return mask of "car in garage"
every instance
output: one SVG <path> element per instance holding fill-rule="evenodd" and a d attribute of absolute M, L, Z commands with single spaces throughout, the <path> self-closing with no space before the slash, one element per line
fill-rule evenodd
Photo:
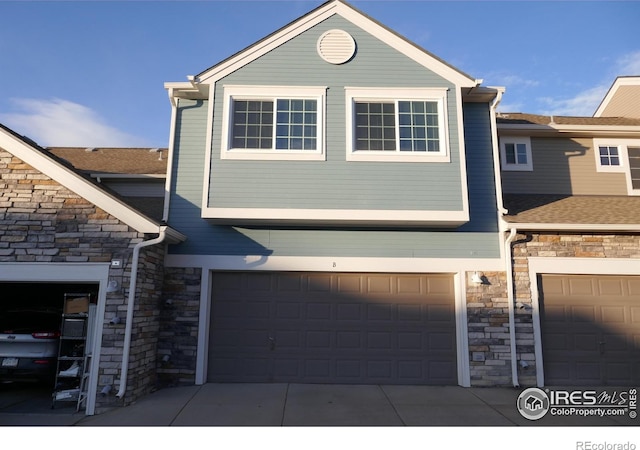
<path fill-rule="evenodd" d="M 4 311 L 0 314 L 0 380 L 7 381 L 37 381 L 49 383 L 53 383 L 55 374 L 59 343 L 61 316 L 60 311 L 53 309 L 16 309 Z"/>

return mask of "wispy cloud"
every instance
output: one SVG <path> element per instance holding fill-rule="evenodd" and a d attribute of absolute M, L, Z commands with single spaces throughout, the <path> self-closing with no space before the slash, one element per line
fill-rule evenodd
<path fill-rule="evenodd" d="M 640 51 L 635 51 L 630 53 L 623 55 L 616 60 L 612 73 L 606 74 L 611 78 L 601 84 L 582 91 L 578 93 L 573 97 L 565 99 L 560 99 L 545 97 L 540 99 L 546 109 L 543 114 L 578 116 L 591 116 L 595 111 L 608 91 L 616 76 L 633 75 L 640 75 Z"/>
<path fill-rule="evenodd" d="M 144 139 L 121 131 L 111 126 L 95 111 L 85 106 L 63 99 L 29 99 L 22 98 L 10 100 L 15 108 L 15 112 L 0 114 L 0 121 L 10 128 L 19 133 L 27 136 L 43 146 L 120 147 L 146 146 Z"/>

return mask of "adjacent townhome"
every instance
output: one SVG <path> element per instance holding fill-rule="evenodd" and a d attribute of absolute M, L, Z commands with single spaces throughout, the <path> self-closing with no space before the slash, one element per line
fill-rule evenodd
<path fill-rule="evenodd" d="M 517 306 L 531 313 L 535 342 L 517 337 L 518 350 L 535 344 L 536 385 L 635 386 L 640 381 L 640 77 L 621 77 L 616 80 L 593 117 L 564 117 L 521 114 L 500 114 L 497 119 L 500 147 L 502 186 L 505 200 L 507 228 L 510 232 Z"/>
<path fill-rule="evenodd" d="M 58 313 L 56 329 L 61 326 L 60 346 L 56 340 L 49 355 L 47 339 L 33 343 L 35 352 L 28 354 L 13 346 L 11 340 L 28 350 L 31 338 L 5 328 L 0 329 L 2 347 L 0 379 L 53 373 L 57 380 L 45 379 L 52 387 L 52 407 L 72 406 L 91 415 L 109 407 L 126 405 L 157 388 L 156 366 L 162 364 L 157 352 L 161 315 L 159 305 L 163 282 L 163 266 L 166 243 L 183 240 L 184 236 L 153 216 L 157 206 L 146 213 L 127 203 L 126 189 L 109 188 L 91 174 L 121 171 L 121 179 L 135 174 L 135 168 L 150 170 L 149 160 L 158 159 L 158 154 L 147 149 L 100 149 L 110 157 L 102 157 L 93 149 L 85 155 L 85 149 L 46 149 L 12 130 L 0 125 L 0 287 L 2 291 L 0 314 L 4 319 L 11 314 L 30 314 L 35 328 L 41 326 L 37 313 Z M 141 189 L 153 198 L 158 195 L 153 187 Z M 111 159 L 111 150 L 120 156 L 119 161 Z M 117 168 L 124 158 L 129 168 Z"/>
<path fill-rule="evenodd" d="M 499 223 L 494 108 L 503 90 L 489 88 L 340 0 L 328 2 L 256 43 L 182 82 L 166 82 L 173 110 L 169 163 L 168 222 L 188 237 L 182 244 L 170 245 L 166 259 L 167 297 L 174 305 L 199 305 L 198 317 L 178 317 L 182 326 L 190 326 L 192 340 L 165 341 L 163 351 L 181 359 L 184 350 L 196 358 L 194 382 L 297 382 L 480 385 L 511 384 L 509 320 L 516 320 L 508 311 L 503 243 Z"/>

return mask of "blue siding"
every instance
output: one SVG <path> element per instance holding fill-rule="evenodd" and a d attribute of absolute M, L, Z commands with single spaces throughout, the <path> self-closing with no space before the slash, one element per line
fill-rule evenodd
<path fill-rule="evenodd" d="M 461 189 L 457 133 L 452 133 L 452 163 L 417 164 L 345 162 L 344 85 L 361 86 L 443 86 L 445 82 L 339 18 L 334 18 L 225 79 L 230 85 L 247 83 L 325 85 L 330 79 L 327 119 L 329 133 L 327 162 L 268 162 L 219 160 L 220 117 L 216 116 L 214 123 L 213 166 L 213 201 L 215 206 L 240 206 L 283 207 L 268 203 L 267 199 L 277 195 L 295 207 L 304 199 L 305 208 L 311 203 L 317 207 L 446 209 L 461 207 Z M 201 217 L 208 106 L 206 101 L 181 101 L 179 105 L 173 166 L 169 224 L 188 236 L 187 242 L 169 247 L 172 254 L 225 255 L 443 258 L 499 258 L 499 242 L 488 104 L 471 104 L 464 105 L 465 134 L 471 222 L 460 228 L 443 230 L 306 229 L 248 228 L 214 225 Z M 306 70 L 309 59 L 315 59 L 315 40 L 324 30 L 335 27 L 347 30 L 356 38 L 359 49 L 357 61 L 341 66 L 315 63 Z M 454 128 L 457 118 L 454 103 L 450 103 L 449 123 Z M 230 204 L 225 203 L 233 191 L 238 193 Z M 304 49 L 297 59 L 292 56 Z M 382 59 L 390 62 L 380 66 Z"/>
<path fill-rule="evenodd" d="M 455 90 L 450 83 L 340 17 L 334 16 L 221 80 L 216 85 L 215 115 L 213 127 L 212 164 L 209 207 L 261 208 L 373 209 L 394 210 L 462 210 L 462 202 Z M 327 161 L 254 161 L 220 160 L 223 96 L 223 85 L 296 85 L 327 86 L 326 137 Z M 346 149 L 345 86 L 360 87 L 449 87 L 448 100 L 449 135 L 451 152 L 451 163 L 396 163 L 346 162 Z M 343 65 L 332 65 L 323 61 L 316 52 L 316 41 L 322 33 L 333 28 L 340 28 L 349 32 L 357 42 L 357 54 L 353 60 Z"/>

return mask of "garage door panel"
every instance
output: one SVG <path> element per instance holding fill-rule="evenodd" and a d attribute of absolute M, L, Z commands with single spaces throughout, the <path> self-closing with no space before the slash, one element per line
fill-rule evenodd
<path fill-rule="evenodd" d="M 255 296 L 252 290 L 254 273 L 233 273 L 231 282 L 226 281 L 227 273 L 214 273 L 210 343 L 210 381 L 229 381 L 242 382 L 255 381 L 263 373 L 263 382 L 321 382 L 409 384 L 455 384 L 457 380 L 455 322 L 453 277 L 437 274 L 433 282 L 430 275 L 276 273 L 260 276 L 261 289 Z M 251 377 L 246 377 L 237 362 L 232 370 L 223 371 L 212 366 L 236 359 L 251 360 Z"/>
<path fill-rule="evenodd" d="M 634 296 L 633 289 L 639 284 L 640 276 L 591 276 L 542 275 L 542 316 L 543 360 L 546 384 L 551 385 L 638 385 L 640 381 L 636 363 L 640 358 L 640 342 L 636 312 L 640 307 L 640 292 Z"/>

